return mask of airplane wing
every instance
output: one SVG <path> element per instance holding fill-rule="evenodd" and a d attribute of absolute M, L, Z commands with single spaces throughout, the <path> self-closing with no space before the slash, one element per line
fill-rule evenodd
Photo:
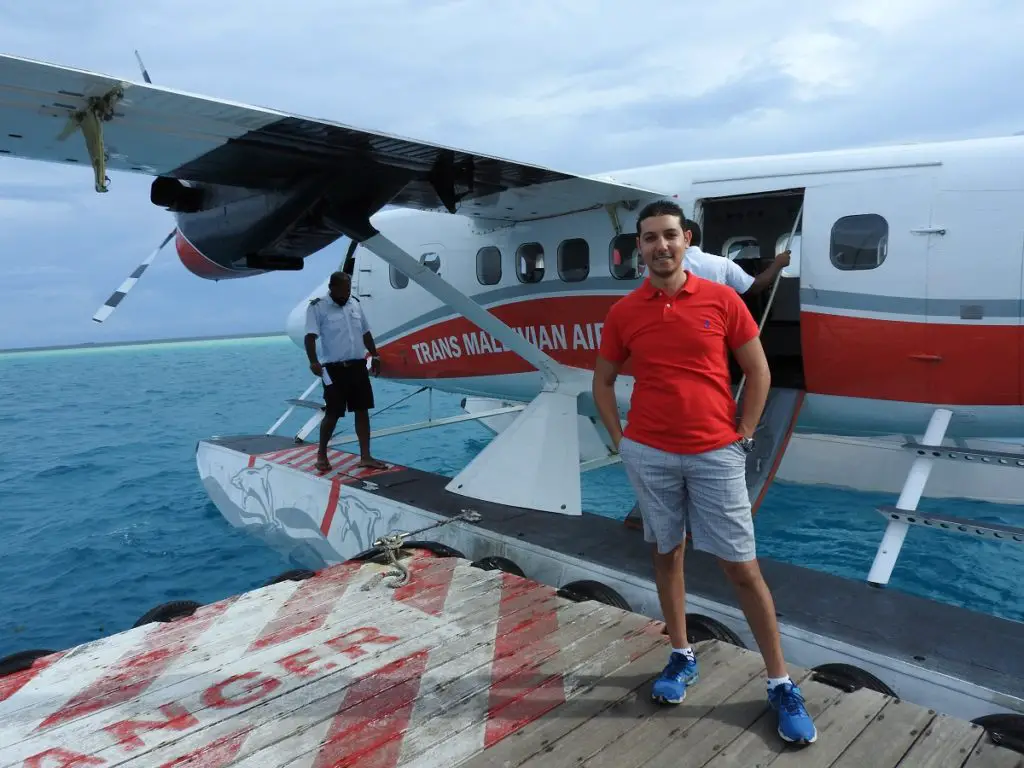
<path fill-rule="evenodd" d="M 451 212 L 494 220 L 521 221 L 549 217 L 624 201 L 637 201 L 660 194 L 615 181 L 587 177 L 264 108 L 194 95 L 168 88 L 0 54 L 0 155 L 81 166 L 98 191 L 106 191 L 109 171 L 114 170 L 258 190 L 275 190 L 305 183 L 324 183 L 342 199 L 372 201 L 371 212 L 385 205 Z"/>

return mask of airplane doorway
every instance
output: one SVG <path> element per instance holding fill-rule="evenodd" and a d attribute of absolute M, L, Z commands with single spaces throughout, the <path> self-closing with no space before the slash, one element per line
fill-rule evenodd
<path fill-rule="evenodd" d="M 756 277 L 772 263 L 776 255 L 785 249 L 803 202 L 804 189 L 797 189 L 764 194 L 705 199 L 700 201 L 699 223 L 702 229 L 702 250 L 731 259 L 749 274 Z M 803 390 L 805 386 L 800 329 L 800 269 L 802 216 L 791 245 L 791 263 L 780 277 L 775 297 L 762 330 L 761 338 L 772 373 L 772 386 Z M 756 295 L 744 295 L 744 301 L 756 321 L 760 321 L 768 306 L 771 287 Z M 738 385 L 743 375 L 737 364 L 732 361 L 733 384 Z"/>

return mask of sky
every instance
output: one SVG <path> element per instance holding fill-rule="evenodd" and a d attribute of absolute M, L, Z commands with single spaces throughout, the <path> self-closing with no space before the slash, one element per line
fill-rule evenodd
<path fill-rule="evenodd" d="M 33 0 L 0 8 L 0 51 L 130 79 L 141 79 L 132 49 L 138 49 L 155 84 L 582 173 L 674 161 L 1013 134 L 1024 130 L 1024 50 L 1013 30 L 1024 29 L 1024 4 L 1017 0 L 724 0 L 713 3 L 655 0 L 217 0 Z M 334 245 L 311 257 L 304 271 L 217 282 L 201 280 L 186 271 L 169 245 L 113 315 L 102 326 L 91 321 L 92 314 L 174 226 L 171 214 L 149 203 L 150 177 L 114 173 L 109 193 L 94 193 L 89 171 L 0 157 L 0 348 L 282 331 L 287 315 L 344 257 L 344 246 Z"/>

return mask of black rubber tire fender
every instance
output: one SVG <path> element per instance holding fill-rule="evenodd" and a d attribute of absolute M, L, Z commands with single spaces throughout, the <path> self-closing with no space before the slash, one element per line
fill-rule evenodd
<path fill-rule="evenodd" d="M 692 643 L 710 640 L 718 640 L 742 648 L 746 647 L 738 635 L 723 623 L 711 617 L 701 614 L 692 613 L 686 614 L 687 638 L 688 642 Z"/>
<path fill-rule="evenodd" d="M 154 622 L 168 622 L 193 615 L 202 606 L 200 602 L 183 600 L 165 602 L 149 610 L 138 619 L 132 627 L 136 628 Z"/>
<path fill-rule="evenodd" d="M 31 649 L 13 653 L 0 659 L 0 677 L 23 671 L 31 668 L 38 659 L 52 654 L 57 651 L 46 649 Z"/>
<path fill-rule="evenodd" d="M 263 586 L 265 587 L 285 581 L 301 581 L 315 576 L 317 572 L 309 569 L 292 569 L 282 573 L 266 582 Z"/>
<path fill-rule="evenodd" d="M 471 566 L 487 571 L 492 570 L 497 570 L 517 576 L 525 578 L 525 573 L 515 562 L 508 558 L 501 556 L 487 556 L 471 563 Z"/>
<path fill-rule="evenodd" d="M 828 663 L 812 668 L 811 677 L 814 681 L 829 685 L 849 693 L 864 688 L 895 698 L 897 694 L 888 685 L 871 673 L 859 667 L 844 663 Z"/>
<path fill-rule="evenodd" d="M 578 580 L 565 585 L 557 591 L 556 595 L 578 602 L 592 600 L 628 611 L 632 611 L 630 604 L 614 589 L 600 582 L 593 580 Z"/>

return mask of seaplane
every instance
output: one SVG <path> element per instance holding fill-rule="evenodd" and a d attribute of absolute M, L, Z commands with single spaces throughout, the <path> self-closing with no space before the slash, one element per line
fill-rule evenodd
<path fill-rule="evenodd" d="M 907 457 L 898 500 L 878 509 L 885 526 L 871 571 L 861 582 L 762 558 L 777 605 L 785 653 L 826 685 L 868 687 L 977 722 L 1009 739 L 1024 732 L 1024 624 L 885 588 L 910 529 L 919 525 L 969 539 L 985 538 L 1024 544 L 1024 529 L 916 509 L 935 464 L 1022 476 L 1024 455 L 1005 444 L 979 449 L 964 441 L 1014 439 L 1024 435 L 1021 316 L 1024 263 L 1024 136 L 1015 136 L 738 159 L 684 161 L 580 175 L 318 119 L 176 91 L 153 83 L 144 69 L 142 82 L 11 56 L 0 56 L 0 154 L 82 167 L 98 194 L 108 191 L 113 170 L 151 176 L 151 203 L 172 212 L 174 225 L 159 247 L 172 242 L 182 265 L 199 278 L 224 281 L 302 269 L 326 247 L 339 244 L 345 256 L 318 270 L 322 280 L 285 320 L 286 333 L 301 347 L 306 300 L 325 293 L 326 276 L 337 268 L 349 273 L 382 357 L 381 376 L 406 384 L 464 395 L 463 414 L 376 432 L 384 435 L 477 419 L 495 433 L 488 445 L 453 478 L 398 465 L 364 469 L 340 447 L 356 441 L 353 434 L 333 438 L 330 473 L 315 471 L 315 443 L 307 440 L 322 416 L 315 380 L 265 433 L 201 438 L 195 454 L 201 482 L 225 518 L 293 560 L 298 575 L 345 559 L 384 557 L 399 547 L 419 547 L 553 585 L 571 599 L 596 600 L 661 618 L 648 551 L 632 514 L 620 522 L 582 509 L 581 473 L 616 461 L 590 395 L 592 369 L 607 309 L 645 279 L 636 245 L 635 214 L 649 200 L 674 198 L 702 229 L 702 250 L 729 258 L 756 276 L 786 249 L 792 260 L 766 291 L 744 299 L 759 324 L 774 383 L 747 470 L 755 510 L 799 435 L 857 439 L 905 435 L 891 453 Z M 750 646 L 754 642 L 733 595 L 710 557 L 693 550 L 686 557 L 690 633 Z M 93 319 L 105 322 L 159 251 L 136 269 Z M 632 382 L 627 369 L 616 385 L 621 417 L 627 418 Z M 282 432 L 285 419 L 305 408 L 313 412 L 297 432 Z M 742 398 L 743 378 L 735 371 L 736 398 Z"/>

